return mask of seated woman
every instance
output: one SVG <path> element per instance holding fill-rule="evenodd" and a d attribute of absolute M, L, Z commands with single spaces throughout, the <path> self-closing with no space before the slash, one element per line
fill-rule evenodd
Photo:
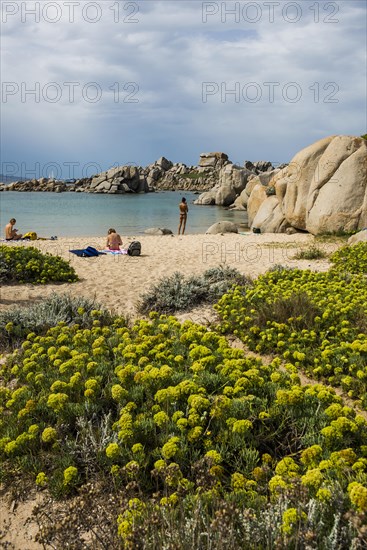
<path fill-rule="evenodd" d="M 22 234 L 18 234 L 18 230 L 14 228 L 15 222 L 16 224 L 16 219 L 12 218 L 9 222 L 5 227 L 5 239 L 8 240 L 17 240 L 22 238 Z"/>
<path fill-rule="evenodd" d="M 122 245 L 122 242 L 121 237 L 116 231 L 114 228 L 110 228 L 108 231 L 107 244 L 107 248 L 111 250 L 120 250 L 120 245 Z"/>

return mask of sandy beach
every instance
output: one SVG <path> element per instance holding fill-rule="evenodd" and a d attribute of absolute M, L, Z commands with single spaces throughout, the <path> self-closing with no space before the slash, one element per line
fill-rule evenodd
<path fill-rule="evenodd" d="M 105 255 L 94 258 L 81 258 L 71 253 L 69 249 L 78 249 L 93 246 L 99 250 L 105 249 L 106 238 L 60 238 L 56 241 L 37 241 L 8 244 L 6 246 L 34 246 L 44 252 L 60 256 L 70 261 L 81 281 L 71 284 L 58 284 L 36 285 L 29 284 L 5 286 L 1 288 L 0 309 L 28 305 L 43 298 L 54 291 L 61 293 L 67 292 L 74 296 L 84 296 L 95 299 L 110 310 L 133 318 L 137 316 L 136 306 L 141 295 L 149 289 L 152 284 L 178 271 L 187 276 L 201 273 L 212 267 L 225 264 L 234 267 L 247 276 L 255 277 L 277 264 L 323 271 L 328 269 L 330 263 L 326 260 L 295 260 L 293 255 L 315 243 L 315 238 L 308 234 L 285 235 L 281 234 L 247 234 L 200 235 L 136 236 L 122 237 L 124 249 L 132 240 L 139 240 L 142 245 L 142 254 L 138 257 Z M 328 253 L 338 248 L 341 244 L 317 242 L 317 246 Z M 195 314 L 193 320 L 200 321 Z"/>

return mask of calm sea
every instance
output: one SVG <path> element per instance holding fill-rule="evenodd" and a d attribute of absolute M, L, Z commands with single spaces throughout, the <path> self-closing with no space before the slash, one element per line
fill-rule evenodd
<path fill-rule="evenodd" d="M 84 236 L 105 236 L 109 227 L 113 227 L 123 235 L 136 235 L 143 234 L 145 229 L 154 227 L 169 228 L 176 234 L 179 218 L 178 205 L 182 196 L 186 197 L 189 207 L 189 212 L 186 230 L 187 234 L 204 233 L 214 222 L 227 220 L 239 224 L 247 222 L 246 212 L 231 211 L 215 206 L 194 206 L 193 201 L 199 195 L 188 192 L 176 192 L 169 191 L 145 194 L 105 195 L 67 192 L 62 194 L 33 192 L 29 193 L 15 192 L 0 192 L 0 213 L 1 235 L 6 224 L 12 216 L 17 219 L 16 227 L 20 232 L 35 231 L 39 236 L 48 237 L 55 235 L 59 237 Z"/>

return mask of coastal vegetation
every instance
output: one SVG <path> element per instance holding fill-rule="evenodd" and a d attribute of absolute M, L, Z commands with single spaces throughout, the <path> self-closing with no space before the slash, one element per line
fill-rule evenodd
<path fill-rule="evenodd" d="M 250 284 L 251 281 L 234 268 L 226 266 L 220 266 L 205 271 L 202 275 L 193 276 L 186 278 L 179 272 L 174 273 L 172 276 L 163 278 L 156 284 L 151 287 L 148 292 L 142 295 L 139 306 L 140 313 L 146 314 L 151 311 L 155 311 L 161 313 L 172 313 L 188 309 L 204 303 L 213 303 L 218 299 L 235 284 L 240 285 Z"/>
<path fill-rule="evenodd" d="M 54 292 L 39 302 L 27 307 L 10 308 L 0 312 L 0 348 L 3 350 L 9 350 L 19 345 L 31 331 L 37 335 L 43 335 L 51 328 L 62 322 L 69 326 L 74 324 L 78 325 L 80 329 L 91 328 L 94 320 L 93 312 L 98 309 L 105 325 L 112 320 L 112 315 L 93 300 L 81 296 L 72 298 L 68 293 L 62 294 Z"/>
<path fill-rule="evenodd" d="M 367 367 L 367 282 L 366 277 L 367 243 L 334 253 L 330 271 L 323 273 L 276 267 L 255 280 L 229 286 L 215 307 L 220 321 L 209 328 L 156 312 L 131 324 L 119 316 L 111 316 L 91 303 L 71 307 L 73 315 L 56 321 L 45 333 L 45 327 L 20 336 L 19 347 L 0 364 L 0 480 L 15 491 L 32 485 L 62 502 L 46 500 L 34 512 L 40 528 L 38 540 L 47 547 L 156 549 L 169 548 L 334 549 L 363 549 L 367 542 Z M 186 282 L 176 275 L 167 288 L 176 288 L 178 296 Z M 235 348 L 229 341 L 235 337 L 243 343 Z"/>
<path fill-rule="evenodd" d="M 19 283 L 46 284 L 52 282 L 66 282 L 70 283 L 79 280 L 73 267 L 67 262 L 59 256 L 55 256 L 48 253 L 43 253 L 34 247 L 26 247 L 20 246 L 12 247 L 0 245 L 0 284 Z"/>
<path fill-rule="evenodd" d="M 304 259 L 309 260 L 322 259 L 326 257 L 327 255 L 324 251 L 317 246 L 313 245 L 308 248 L 300 251 L 293 257 L 296 259 Z"/>

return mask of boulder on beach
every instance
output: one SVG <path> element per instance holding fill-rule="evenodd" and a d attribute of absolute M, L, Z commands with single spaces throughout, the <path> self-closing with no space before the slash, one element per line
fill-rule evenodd
<path fill-rule="evenodd" d="M 231 233 L 238 233 L 238 229 L 236 225 L 234 223 L 226 221 L 220 221 L 222 222 L 217 222 L 211 226 L 210 226 L 206 232 L 206 234 L 212 234 Z"/>
<path fill-rule="evenodd" d="M 164 228 L 149 228 L 144 231 L 145 234 L 150 235 L 172 235 L 173 233 L 170 229 Z"/>
<path fill-rule="evenodd" d="M 367 242 L 367 228 L 364 228 L 363 230 L 353 235 L 348 239 L 348 243 L 349 245 L 353 245 L 357 244 L 361 242 Z"/>

